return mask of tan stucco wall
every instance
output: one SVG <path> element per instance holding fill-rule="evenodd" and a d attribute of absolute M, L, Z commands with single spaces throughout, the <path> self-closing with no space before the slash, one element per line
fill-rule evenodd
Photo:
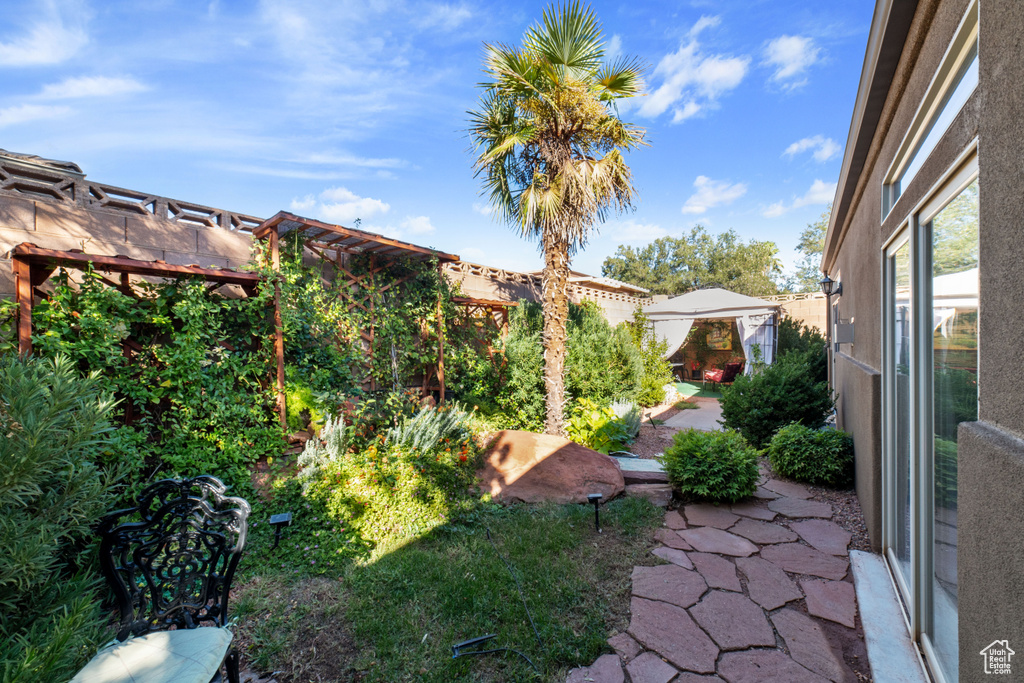
<path fill-rule="evenodd" d="M 827 313 L 825 296 L 819 293 L 808 295 L 783 295 L 760 297 L 782 306 L 782 317 L 789 317 L 810 328 L 814 328 L 824 335 L 826 328 Z"/>
<path fill-rule="evenodd" d="M 73 204 L 0 194 L 0 256 L 5 255 L 15 246 L 26 241 L 39 247 L 61 250 L 80 249 L 88 253 L 103 255 L 122 255 L 142 260 L 162 260 L 170 264 L 227 267 L 238 267 L 249 261 L 252 238 L 249 234 L 121 212 L 84 208 Z M 14 279 L 10 259 L 0 257 L 0 297 L 12 297 L 14 292 Z"/>

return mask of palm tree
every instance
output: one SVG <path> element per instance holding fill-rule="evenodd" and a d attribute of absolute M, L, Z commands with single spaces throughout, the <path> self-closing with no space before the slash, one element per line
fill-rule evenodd
<path fill-rule="evenodd" d="M 593 11 L 575 1 L 545 10 L 541 22 L 527 31 L 521 48 L 504 45 L 485 45 L 485 70 L 492 80 L 484 84 L 479 111 L 471 112 L 470 132 L 479 153 L 475 166 L 497 215 L 530 239 L 538 239 L 545 259 L 542 280 L 544 371 L 546 394 L 546 433 L 564 435 L 564 366 L 568 302 L 567 287 L 571 256 L 587 242 L 597 220 L 604 221 L 611 206 L 621 211 L 632 206 L 636 193 L 622 152 L 643 145 L 644 130 L 619 119 L 614 104 L 617 99 L 638 95 L 643 88 L 641 64 L 635 59 L 623 58 L 605 65 L 601 28 Z"/>

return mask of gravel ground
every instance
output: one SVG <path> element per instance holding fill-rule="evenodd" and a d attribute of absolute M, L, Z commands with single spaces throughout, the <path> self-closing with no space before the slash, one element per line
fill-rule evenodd
<path fill-rule="evenodd" d="M 650 408 L 644 408 L 643 413 L 643 420 L 639 434 L 629 448 L 630 452 L 642 458 L 651 459 L 664 452 L 665 448 L 671 445 L 672 435 L 678 430 L 661 425 L 655 425 L 650 422 L 651 416 L 656 420 L 664 421 L 681 412 L 673 407 L 673 404 L 666 403 Z"/>

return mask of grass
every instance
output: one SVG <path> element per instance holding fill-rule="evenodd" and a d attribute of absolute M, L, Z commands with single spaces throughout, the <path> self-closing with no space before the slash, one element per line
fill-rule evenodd
<path fill-rule="evenodd" d="M 695 397 L 704 398 L 711 398 L 722 399 L 721 391 L 713 391 L 709 389 L 702 388 L 702 384 L 695 382 L 676 382 L 677 391 L 687 399 Z M 710 383 L 706 386 L 716 386 Z"/>
<path fill-rule="evenodd" d="M 688 400 L 684 399 L 676 402 L 673 406 L 675 409 L 680 410 L 695 409 L 699 408 L 698 404 Z"/>
<path fill-rule="evenodd" d="M 594 533 L 592 508 L 583 505 L 489 507 L 461 526 L 439 529 L 371 560 L 353 563 L 335 576 L 266 571 L 239 585 L 233 614 L 238 617 L 239 642 L 254 669 L 272 673 L 281 681 L 332 680 L 377 681 L 563 681 L 569 668 L 588 664 L 608 650 L 606 637 L 628 625 L 630 576 L 633 565 L 658 563 L 649 553 L 653 533 L 661 521 L 662 511 L 640 498 L 626 498 L 601 507 L 603 534 Z M 508 647 L 521 651 L 534 662 L 539 674 L 520 657 L 510 653 L 452 658 L 452 644 L 489 633 L 498 634 L 486 647 Z M 538 643 L 514 580 L 501 556 L 507 559 L 518 577 L 540 638 Z"/>

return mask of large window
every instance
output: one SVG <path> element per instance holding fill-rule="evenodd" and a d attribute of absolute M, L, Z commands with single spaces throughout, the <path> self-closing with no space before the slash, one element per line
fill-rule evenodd
<path fill-rule="evenodd" d="M 886 246 L 883 278 L 885 298 L 884 337 L 884 497 L 883 544 L 914 634 L 937 681 L 956 681 L 958 664 L 957 602 L 957 465 L 959 424 L 977 419 L 978 321 L 978 186 L 976 157 L 970 157 L 936 189 L 928 200 L 911 213 L 903 230 Z"/>

